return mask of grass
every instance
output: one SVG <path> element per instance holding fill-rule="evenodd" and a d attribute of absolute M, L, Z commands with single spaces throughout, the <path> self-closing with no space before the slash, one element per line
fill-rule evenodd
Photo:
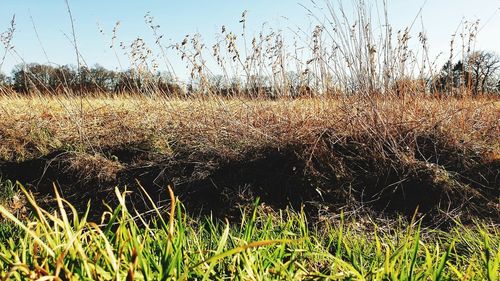
<path fill-rule="evenodd" d="M 0 95 L 0 168 L 8 180 L 23 180 L 29 190 L 43 195 L 56 193 L 51 203 L 37 203 L 33 195 L 11 181 L 3 181 L 1 187 L 5 190 L 0 209 L 3 219 L 0 225 L 0 277 L 4 280 L 212 280 L 216 279 L 271 280 L 498 280 L 500 257 L 498 223 L 499 208 L 497 178 L 500 145 L 498 141 L 500 107 L 496 98 L 487 97 L 442 99 L 419 95 L 402 97 L 344 98 L 258 99 L 209 97 L 188 99 L 126 95 L 117 96 L 91 95 L 84 98 L 72 96 L 35 96 Z M 118 190 L 115 186 L 132 186 L 136 179 L 146 182 L 150 196 Z M 213 216 L 194 215 L 210 203 L 233 213 L 212 211 Z M 172 197 L 166 202 L 163 188 L 170 182 L 185 204 Z M 103 207 L 101 200 L 116 207 Z M 234 210 L 241 212 L 235 220 Z M 57 193 L 64 193 L 67 201 Z"/>
<path fill-rule="evenodd" d="M 356 98 L 348 99 L 322 98 L 272 101 L 266 100 L 250 100 L 212 97 L 204 99 L 181 99 L 158 97 L 150 98 L 142 96 L 92 97 L 84 98 L 81 106 L 79 98 L 58 96 L 0 96 L 0 130 L 2 137 L 0 148 L 0 159 L 20 161 L 43 156 L 55 151 L 72 149 L 96 154 L 102 146 L 115 147 L 142 142 L 166 154 L 178 142 L 203 150 L 224 150 L 228 153 L 234 154 L 251 146 L 258 146 L 268 142 L 280 147 L 292 143 L 313 143 L 320 132 L 328 130 L 335 132 L 339 137 L 346 136 L 386 134 L 397 138 L 406 129 L 415 134 L 428 133 L 445 133 L 451 142 L 458 141 L 479 148 L 487 147 L 495 153 L 499 148 L 496 136 L 499 131 L 497 121 L 500 108 L 496 99 L 436 99 L 420 96 L 403 99 L 386 97 L 375 100 L 373 105 Z"/>
<path fill-rule="evenodd" d="M 282 31 L 264 29 L 253 37 L 246 34 L 246 11 L 239 20 L 242 30 L 232 31 L 223 26 L 214 46 L 205 45 L 201 35 L 185 36 L 183 41 L 164 47 L 161 33 L 151 14 L 145 15 L 162 56 L 155 56 L 147 42 L 139 37 L 129 44 L 118 40 L 118 22 L 112 31 L 111 50 L 130 54 L 130 69 L 122 73 L 105 73 L 61 66 L 63 80 L 54 67 L 36 67 L 0 88 L 0 280 L 420 280 L 498 280 L 500 259 L 500 176 L 500 106 L 497 89 L 491 87 L 481 95 L 461 78 L 469 66 L 479 22 L 461 24 L 462 51 L 451 40 L 449 66 L 458 57 L 462 57 L 462 70 L 446 73 L 429 57 L 426 33 L 422 31 L 413 42 L 411 27 L 396 32 L 390 25 L 386 3 L 379 3 L 384 15 L 374 20 L 375 13 L 365 1 L 354 0 L 355 15 L 350 17 L 337 2 L 311 3 L 312 7 L 305 7 L 315 26 L 311 34 L 299 27 L 292 31 L 295 42 L 287 42 Z M 184 83 L 171 72 L 159 81 L 159 57 L 171 69 L 170 54 L 177 54 L 185 65 L 191 81 Z M 8 31 L 1 35 L 6 54 L 18 54 L 11 44 L 15 29 L 14 18 Z M 79 67 L 86 66 L 77 44 L 73 39 Z M 73 26 L 69 2 L 65 3 Z"/>
<path fill-rule="evenodd" d="M 303 213 L 287 210 L 276 212 L 263 212 L 261 204 L 255 204 L 253 209 L 242 210 L 242 223 L 234 225 L 212 218 L 194 220 L 185 214 L 182 204 L 171 194 L 170 210 L 168 215 L 162 215 L 158 206 L 151 205 L 155 215 L 147 217 L 128 209 L 127 194 L 116 189 L 115 193 L 120 203 L 104 214 L 101 223 L 89 222 L 85 213 L 80 215 L 67 201 L 56 195 L 58 210 L 48 212 L 37 205 L 31 194 L 25 193 L 33 208 L 33 217 L 26 223 L 19 221 L 2 206 L 0 213 L 20 228 L 0 246 L 0 261 L 1 277 L 5 280 L 41 279 L 46 280 L 78 280 L 82 279 L 103 280 L 217 280 L 237 278 L 243 280 L 417 280 L 425 279 L 438 280 L 497 280 L 500 257 L 500 236 L 497 228 L 479 223 L 469 228 L 458 223 L 447 232 L 422 228 L 418 221 L 396 222 L 386 225 L 372 221 L 368 224 L 370 231 L 360 228 L 356 221 L 350 221 L 341 215 L 335 222 L 309 223 Z"/>
<path fill-rule="evenodd" d="M 260 196 L 269 201 L 279 201 L 285 207 L 291 199 L 296 207 L 307 201 L 321 201 L 352 206 L 355 210 L 366 202 L 380 210 L 394 210 L 411 215 L 418 205 L 423 212 L 434 211 L 449 213 L 465 211 L 494 217 L 499 213 L 496 169 L 500 148 L 498 119 L 500 109 L 495 98 L 439 99 L 421 96 L 410 96 L 403 98 L 376 97 L 368 100 L 359 97 L 284 99 L 274 100 L 209 97 L 188 99 L 136 96 L 89 96 L 82 99 L 72 96 L 0 96 L 0 166 L 5 177 L 12 180 L 19 180 L 42 193 L 51 195 L 52 185 L 56 181 L 67 198 L 79 198 L 83 209 L 88 198 L 109 198 L 114 186 L 134 186 L 136 178 L 147 186 L 152 196 L 161 201 L 162 188 L 171 183 L 181 198 L 203 205 L 209 195 L 215 206 L 230 202 L 239 205 L 239 190 L 251 185 L 252 194 L 242 201 L 253 201 L 252 197 Z M 193 194 L 199 190 L 207 193 L 194 200 Z"/>

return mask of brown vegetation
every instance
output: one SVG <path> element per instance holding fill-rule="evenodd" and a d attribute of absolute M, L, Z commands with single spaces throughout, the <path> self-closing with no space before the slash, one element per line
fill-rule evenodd
<path fill-rule="evenodd" d="M 162 190 L 170 183 L 188 206 L 224 212 L 257 196 L 276 206 L 311 204 L 313 211 L 348 209 L 364 209 L 412 214 L 417 208 L 434 222 L 446 216 L 480 215 L 499 220 L 499 134 L 498 72 L 500 61 L 494 53 L 473 50 L 473 44 L 478 31 L 478 22 L 462 22 L 462 50 L 455 50 L 456 42 L 451 41 L 449 58 L 439 70 L 429 56 L 427 39 L 424 30 L 415 37 L 419 42 L 411 42 L 411 27 L 394 32 L 388 21 L 386 4 L 382 3 L 386 17 L 375 20 L 367 2 L 355 0 L 356 13 L 352 18 L 330 1 L 306 9 L 317 24 L 309 34 L 298 27 L 293 42 L 286 42 L 283 31 L 263 29 L 252 37 L 246 35 L 246 11 L 241 15 L 241 31 L 230 31 L 223 25 L 214 45 L 207 46 L 199 34 L 185 36 L 181 42 L 164 47 L 159 27 L 149 13 L 145 17 L 146 24 L 151 28 L 167 72 L 160 72 L 158 58 L 144 39 L 138 38 L 129 43 L 117 42 L 118 22 L 113 29 L 110 49 L 128 54 L 131 68 L 119 72 L 85 65 L 74 42 L 78 65 L 74 67 L 24 64 L 17 67 L 10 77 L 0 75 L 0 170 L 3 177 L 28 183 L 39 191 L 50 191 L 54 182 L 69 198 L 73 196 L 85 205 L 87 198 L 105 199 L 114 185 L 134 187 L 137 179 L 162 201 Z M 167 51 L 178 55 L 188 71 L 188 81 L 181 81 L 174 73 Z M 15 29 L 14 18 L 10 28 L 0 38 L 7 55 Z"/>
<path fill-rule="evenodd" d="M 227 211 L 228 201 L 235 206 L 256 196 L 280 206 L 314 201 L 319 205 L 355 208 L 364 205 L 380 211 L 394 211 L 411 214 L 418 206 L 423 213 L 464 215 L 479 214 L 498 219 L 499 173 L 499 133 L 500 108 L 496 99 L 435 99 L 418 96 L 364 100 L 357 97 L 341 99 L 324 98 L 265 100 L 224 98 L 188 99 L 147 98 L 142 96 L 99 97 L 80 99 L 73 97 L 36 97 L 2 96 L 0 104 L 0 169 L 5 177 L 30 183 L 40 191 L 49 190 L 53 182 L 59 184 L 69 198 L 106 198 L 111 187 L 118 185 L 134 186 L 137 179 L 158 196 L 168 183 L 173 184 L 178 194 L 189 198 L 187 205 Z"/>

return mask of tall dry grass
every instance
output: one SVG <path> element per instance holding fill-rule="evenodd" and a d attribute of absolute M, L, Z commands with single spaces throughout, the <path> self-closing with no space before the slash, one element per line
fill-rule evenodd
<path fill-rule="evenodd" d="M 342 99 L 328 98 L 314 98 L 272 101 L 267 100 L 220 98 L 214 96 L 202 99 L 185 99 L 141 96 L 91 97 L 86 98 L 53 96 L 0 96 L 0 111 L 3 117 L 0 121 L 1 142 L 0 149 L 3 160 L 20 160 L 38 157 L 67 148 L 98 153 L 101 146 L 117 146 L 145 142 L 155 145 L 163 142 L 167 147 L 158 149 L 162 152 L 168 152 L 168 143 L 183 142 L 203 150 L 225 151 L 231 154 L 246 150 L 250 147 L 268 144 L 278 147 L 293 143 L 312 144 L 321 132 L 330 131 L 339 136 L 365 136 L 386 141 L 390 138 L 401 140 L 411 133 L 415 135 L 437 133 L 446 135 L 449 142 L 475 147 L 482 152 L 491 151 L 498 153 L 499 146 L 498 142 L 500 107 L 496 99 L 439 99 L 420 97 L 397 99 L 379 98 L 367 103 L 355 97 Z M 398 149 L 399 144 L 394 142 L 394 149 Z"/>
<path fill-rule="evenodd" d="M 200 34 L 186 35 L 181 42 L 165 44 L 163 31 L 149 12 L 145 17 L 145 22 L 152 32 L 155 42 L 151 44 L 144 39 L 139 37 L 132 42 L 119 41 L 119 22 L 113 27 L 110 47 L 115 54 L 121 69 L 127 67 L 117 54 L 124 53 L 128 58 L 129 71 L 121 74 L 128 76 L 115 91 L 130 91 L 147 95 L 161 93 L 179 97 L 216 95 L 251 98 L 259 97 L 264 98 L 320 96 L 348 96 L 355 95 L 367 98 L 376 95 L 390 96 L 415 95 L 445 95 L 464 96 L 471 95 L 473 91 L 470 86 L 454 85 L 453 73 L 444 73 L 439 58 L 432 58 L 429 52 L 429 44 L 425 30 L 417 30 L 417 22 L 421 11 L 415 11 L 415 17 L 408 22 L 408 26 L 398 29 L 391 25 L 389 7 L 385 1 L 368 2 L 363 0 L 341 1 L 326 1 L 304 4 L 304 14 L 308 14 L 314 24 L 313 30 L 306 30 L 302 27 L 290 27 L 288 31 L 277 30 L 264 25 L 256 35 L 248 34 L 247 26 L 248 16 L 246 12 L 242 12 L 239 30 L 231 30 L 223 25 L 214 43 L 209 45 Z M 81 83 L 98 83 L 98 74 L 84 74 L 89 68 L 79 50 L 70 5 L 66 2 L 72 29 L 72 44 L 75 50 L 78 65 L 72 78 L 59 79 L 57 87 L 36 87 L 35 92 L 88 94 Z M 448 62 L 453 63 L 457 61 L 466 62 L 475 51 L 475 40 L 479 31 L 479 21 L 470 22 L 464 21 L 451 36 Z M 4 58 L 7 54 L 19 56 L 11 42 L 16 30 L 13 18 L 11 28 L 1 36 L 5 51 Z M 44 84 L 40 75 L 32 75 L 24 73 L 27 85 Z M 173 60 L 187 68 L 187 76 L 176 73 Z M 155 75 L 163 68 L 169 74 L 161 78 Z M 447 84 L 436 88 L 439 83 Z M 26 62 L 20 67 L 26 69 Z"/>
<path fill-rule="evenodd" d="M 246 278 L 303 279 L 353 278 L 375 280 L 425 278 L 496 278 L 498 274 L 498 200 L 498 164 L 500 152 L 500 106 L 497 96 L 471 96 L 471 88 L 460 87 L 433 94 L 432 84 L 440 69 L 429 55 L 425 32 L 418 34 L 418 50 L 410 48 L 414 25 L 397 32 L 390 26 L 386 2 L 381 3 L 379 16 L 368 1 L 353 1 L 356 13 L 352 18 L 339 2 L 326 2 L 305 7 L 317 24 L 311 33 L 298 28 L 293 42 L 281 31 L 264 29 L 254 36 L 247 35 L 247 13 L 241 14 L 241 30 L 233 31 L 223 26 L 214 46 L 205 45 L 200 35 L 188 36 L 175 45 L 164 45 L 161 31 L 150 14 L 145 17 L 159 48 L 161 61 L 152 54 L 152 47 L 140 38 L 128 45 L 118 40 L 119 25 L 113 28 L 111 50 L 128 53 L 131 67 L 128 89 L 119 93 L 85 92 L 79 85 L 60 81 L 61 92 L 39 90 L 21 94 L 3 88 L 0 97 L 0 168 L 2 172 L 42 162 L 40 175 L 27 169 L 13 174 L 33 178 L 33 191 L 51 169 L 72 180 L 68 189 L 56 188 L 81 203 L 89 198 L 110 199 L 98 192 L 120 184 L 136 184 L 129 177 L 152 173 L 151 183 L 164 187 L 171 182 L 184 197 L 196 200 L 191 184 L 196 188 L 212 187 L 199 201 L 211 201 L 217 192 L 225 196 L 218 206 L 228 210 L 247 199 L 241 189 L 257 188 L 239 178 L 265 176 L 270 179 L 250 179 L 257 185 L 283 178 L 287 186 L 271 186 L 266 192 L 280 195 L 279 201 L 300 198 L 301 207 L 313 200 L 318 206 L 314 219 L 325 228 L 316 230 L 303 213 L 273 211 L 266 203 L 255 209 L 249 218 L 245 212 L 238 227 L 212 219 L 191 221 L 172 194 L 168 223 L 154 203 L 166 204 L 152 194 L 126 201 L 128 194 L 115 189 L 117 208 L 107 210 L 101 226 L 88 221 L 89 210 L 80 217 L 76 208 L 56 194 L 56 213 L 41 208 L 28 191 L 22 196 L 11 181 L 0 181 L 0 186 L 16 196 L 15 206 L 0 207 L 0 213 L 15 224 L 0 224 L 0 266 L 2 278 L 140 278 L 214 278 L 221 275 Z M 398 212 L 421 210 L 439 225 L 459 218 L 491 220 L 492 225 L 482 222 L 471 228 L 458 224 L 452 235 L 411 225 L 404 229 L 384 220 L 381 228 L 367 216 L 346 225 L 339 209 L 356 214 L 365 207 Z M 172 74 L 169 81 L 179 86 L 176 91 L 162 90 L 153 78 L 161 63 L 172 72 L 171 54 L 178 54 L 189 70 L 187 82 Z M 474 24 L 466 27 L 460 51 L 451 44 L 450 59 L 469 56 L 477 30 Z M 16 54 L 10 43 L 15 30 L 14 20 L 10 31 L 0 37 L 7 53 Z M 16 206 L 30 201 L 35 215 L 18 219 L 27 213 Z M 152 208 L 147 211 L 131 208 L 139 199 Z M 85 66 L 73 32 L 75 52 L 80 63 Z M 27 83 L 38 84 L 37 76 L 27 75 Z M 261 164 L 262 158 L 280 169 Z M 159 215 L 148 221 L 152 212 Z"/>

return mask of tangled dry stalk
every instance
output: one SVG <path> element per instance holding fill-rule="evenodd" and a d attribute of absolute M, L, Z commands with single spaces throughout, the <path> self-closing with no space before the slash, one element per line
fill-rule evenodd
<path fill-rule="evenodd" d="M 222 193 L 236 201 L 234 194 L 245 185 L 258 186 L 271 200 L 297 202 L 308 199 L 323 200 L 339 203 L 334 197 L 343 198 L 340 203 L 377 205 L 377 209 L 386 209 L 412 213 L 417 206 L 426 211 L 439 207 L 447 210 L 471 203 L 478 213 L 498 214 L 498 205 L 494 199 L 498 192 L 499 132 L 500 108 L 496 99 L 437 99 L 415 95 L 402 99 L 376 98 L 365 100 L 358 97 L 340 99 L 320 98 L 265 100 L 211 97 L 200 99 L 130 96 L 113 97 L 97 96 L 82 99 L 73 97 L 21 96 L 1 96 L 0 153 L 4 167 L 38 162 L 41 167 L 37 175 L 27 179 L 39 185 L 45 181 L 64 182 L 61 178 L 85 188 L 107 189 L 115 184 L 133 184 L 137 178 L 159 187 L 171 182 L 189 194 L 214 186 L 225 189 Z M 274 179 L 256 180 L 251 177 Z M 240 181 L 231 177 L 241 175 Z M 20 176 L 12 171 L 10 176 Z"/>

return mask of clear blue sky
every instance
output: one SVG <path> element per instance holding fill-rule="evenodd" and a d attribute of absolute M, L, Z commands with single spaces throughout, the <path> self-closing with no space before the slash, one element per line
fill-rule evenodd
<path fill-rule="evenodd" d="M 248 10 L 248 29 L 250 33 L 259 31 L 263 21 L 278 29 L 298 26 L 310 31 L 313 21 L 301 5 L 312 7 L 311 1 L 261 0 L 196 0 L 168 1 L 152 0 L 148 1 L 116 0 L 97 1 L 93 0 L 69 0 L 75 23 L 78 45 L 86 61 L 90 65 L 98 63 L 109 68 L 116 68 L 118 64 L 113 52 L 109 49 L 112 28 L 117 21 L 121 22 L 117 40 L 129 43 L 137 37 L 143 37 L 153 48 L 154 42 L 149 29 L 144 20 L 144 15 L 149 11 L 160 26 L 160 32 L 164 34 L 164 43 L 181 41 L 185 34 L 200 33 L 209 44 L 223 24 L 234 30 L 239 30 L 239 21 L 242 11 Z M 71 27 L 64 0 L 0 0 L 0 33 L 8 28 L 12 15 L 16 15 L 16 31 L 13 42 L 16 50 L 25 62 L 33 62 L 46 63 L 47 61 L 35 34 L 31 16 L 38 32 L 42 44 L 50 61 L 59 64 L 76 64 L 76 58 L 71 43 L 64 34 L 71 35 Z M 464 18 L 471 20 L 480 19 L 482 28 L 477 41 L 477 48 L 500 52 L 500 0 L 427 0 L 422 12 L 422 17 L 429 40 L 432 55 L 436 56 L 441 51 L 447 52 L 449 48 L 450 35 L 456 31 L 458 25 Z M 412 22 L 425 0 L 388 0 L 391 25 L 396 29 L 405 27 Z M 14 65 L 23 62 L 14 54 L 10 52 L 0 72 L 9 73 Z M 420 31 L 420 19 L 413 30 Z M 98 25 L 104 30 L 105 35 L 100 34 Z M 348 10 L 350 0 L 345 1 Z M 3 55 L 3 49 L 0 45 L 0 55 Z M 315 0 L 318 4 L 324 0 Z"/>

